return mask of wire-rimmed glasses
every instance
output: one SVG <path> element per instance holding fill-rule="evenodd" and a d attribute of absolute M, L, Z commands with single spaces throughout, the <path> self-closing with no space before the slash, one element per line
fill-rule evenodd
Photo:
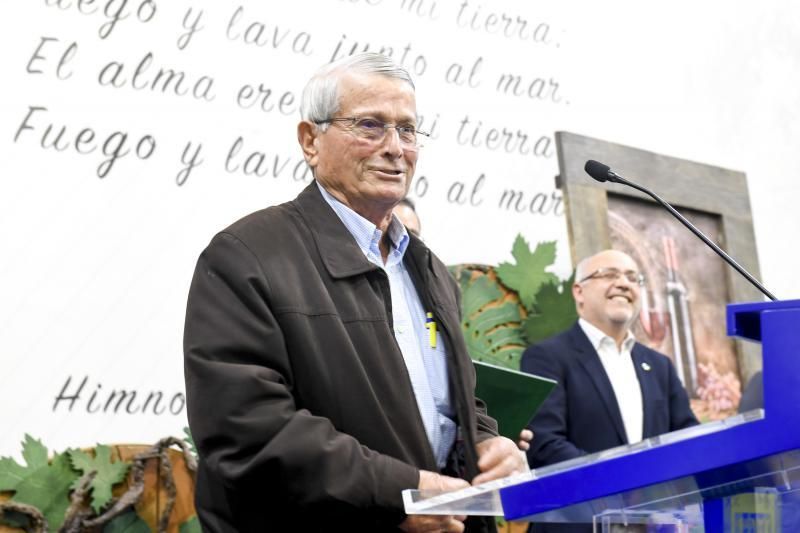
<path fill-rule="evenodd" d="M 400 142 L 404 149 L 415 150 L 422 146 L 421 141 L 431 135 L 422 131 L 417 130 L 415 124 L 392 124 L 370 117 L 336 117 L 319 121 L 315 124 L 328 124 L 337 123 L 357 137 L 376 143 L 381 143 L 384 139 L 388 129 L 395 129 L 398 135 Z"/>
<path fill-rule="evenodd" d="M 633 270 L 628 270 L 622 271 L 616 268 L 598 268 L 598 269 L 578 281 L 578 283 L 582 283 L 591 279 L 600 279 L 608 281 L 614 281 L 624 276 L 629 283 L 641 286 L 644 284 L 644 276 L 640 273 Z"/>

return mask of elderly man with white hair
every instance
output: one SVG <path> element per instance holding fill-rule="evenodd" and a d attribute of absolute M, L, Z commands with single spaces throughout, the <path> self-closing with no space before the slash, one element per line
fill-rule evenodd
<path fill-rule="evenodd" d="M 184 343 L 189 423 L 200 454 L 196 501 L 203 531 L 493 531 L 493 520 L 458 516 L 405 516 L 401 496 L 402 489 L 457 490 L 528 469 L 513 441 L 497 436 L 496 425 L 474 394 L 475 374 L 460 328 L 458 288 L 441 261 L 394 217 L 391 210 L 408 193 L 424 133 L 418 130 L 414 85 L 407 72 L 382 55 L 362 54 L 325 66 L 312 77 L 304 91 L 297 139 L 315 179 L 295 200 L 251 214 L 216 235 L 198 260 L 188 299 Z"/>

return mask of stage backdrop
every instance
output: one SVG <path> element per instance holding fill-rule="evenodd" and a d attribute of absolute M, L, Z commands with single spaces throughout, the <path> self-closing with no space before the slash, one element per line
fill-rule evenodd
<path fill-rule="evenodd" d="M 293 198 L 310 180 L 294 136 L 303 81 L 320 65 L 360 50 L 383 51 L 408 69 L 416 80 L 421 126 L 433 136 L 422 150 L 412 197 L 417 200 L 425 239 L 446 263 L 506 261 L 517 232 L 531 242 L 558 240 L 555 273 L 564 278 L 571 268 L 560 192 L 555 190 L 555 130 L 565 130 L 747 172 L 764 281 L 781 297 L 797 297 L 795 232 L 800 220 L 794 201 L 800 168 L 795 150 L 800 132 L 798 8 L 789 0 L 760 2 L 674 2 L 642 5 L 638 2 L 379 0 L 210 1 L 206 0 L 10 0 L 0 18 L 0 430 L 0 455 L 16 453 L 26 431 L 56 448 L 106 442 L 148 442 L 181 431 L 186 423 L 181 344 L 185 299 L 196 258 L 214 233 L 246 213 Z"/>

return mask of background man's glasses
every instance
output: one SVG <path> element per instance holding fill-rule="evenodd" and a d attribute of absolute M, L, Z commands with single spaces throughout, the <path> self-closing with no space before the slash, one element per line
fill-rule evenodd
<path fill-rule="evenodd" d="M 373 142 L 382 142 L 386 135 L 387 130 L 391 128 L 395 129 L 398 135 L 401 145 L 407 149 L 413 149 L 421 147 L 420 141 L 431 134 L 417 130 L 415 126 L 411 124 L 389 124 L 370 117 L 340 117 L 338 118 L 332 118 L 316 122 L 317 125 L 321 124 L 338 123 L 357 137 Z"/>
<path fill-rule="evenodd" d="M 630 270 L 622 271 L 615 268 L 600 268 L 578 281 L 579 284 L 591 279 L 600 279 L 608 281 L 614 281 L 624 276 L 627 281 L 633 284 L 640 285 L 644 285 L 644 276 L 636 271 Z"/>

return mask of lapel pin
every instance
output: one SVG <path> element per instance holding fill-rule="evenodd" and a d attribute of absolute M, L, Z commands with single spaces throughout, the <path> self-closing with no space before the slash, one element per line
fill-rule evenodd
<path fill-rule="evenodd" d="M 646 362 L 642 362 L 641 365 L 644 371 L 649 371 L 651 370 L 651 366 Z"/>

